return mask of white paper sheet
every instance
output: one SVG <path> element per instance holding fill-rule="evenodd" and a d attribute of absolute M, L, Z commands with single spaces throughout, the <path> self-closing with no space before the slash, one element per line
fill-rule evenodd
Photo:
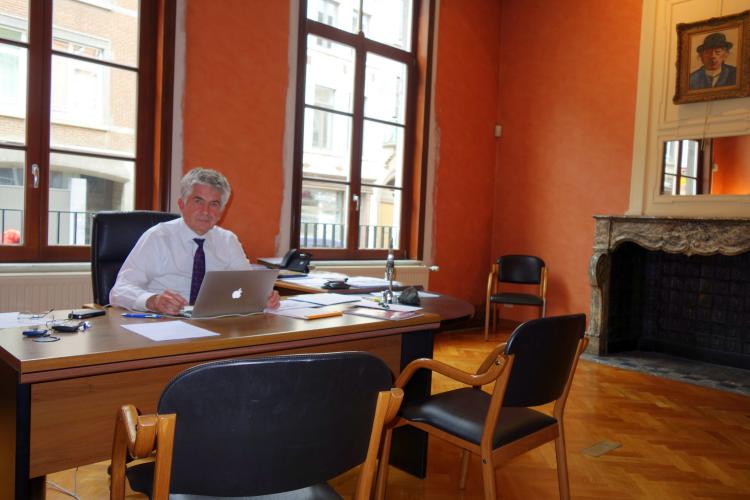
<path fill-rule="evenodd" d="M 281 300 L 278 308 L 274 310 L 269 309 L 265 309 L 265 312 L 272 313 L 279 311 L 283 311 L 301 308 L 307 308 L 311 307 L 311 303 L 285 299 L 287 300 Z"/>
<path fill-rule="evenodd" d="M 5 313 L 0 313 L 0 329 L 24 326 L 44 325 L 49 318 L 29 319 L 18 319 L 19 312 L 7 312 Z"/>
<path fill-rule="evenodd" d="M 149 339 L 155 341 L 177 340 L 213 336 L 218 336 L 219 334 L 190 324 L 184 321 L 176 321 L 137 323 L 120 325 L 124 328 Z"/>
<path fill-rule="evenodd" d="M 332 305 L 359 301 L 361 297 L 357 296 L 347 295 L 335 293 L 318 293 L 314 294 L 303 294 L 290 297 L 286 300 L 310 303 L 320 305 Z"/>
<path fill-rule="evenodd" d="M 390 310 L 402 312 L 417 311 L 423 308 L 419 306 L 414 306 L 399 304 L 389 304 L 387 310 Z M 364 299 L 356 303 L 352 304 L 353 307 L 363 307 L 376 309 L 385 310 L 385 308 L 381 306 L 379 302 L 377 302 L 372 300 Z"/>
<path fill-rule="evenodd" d="M 270 314 L 275 314 L 281 316 L 289 317 L 308 320 L 321 318 L 338 316 L 342 315 L 341 311 L 315 307 L 304 307 L 300 308 L 269 311 Z M 310 306 L 310 304 L 305 304 L 306 306 Z"/>

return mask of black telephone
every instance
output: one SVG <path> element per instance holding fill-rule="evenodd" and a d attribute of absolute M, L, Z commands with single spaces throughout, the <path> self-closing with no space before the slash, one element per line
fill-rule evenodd
<path fill-rule="evenodd" d="M 309 273 L 309 264 L 312 258 L 312 254 L 299 251 L 296 249 L 290 249 L 282 259 L 279 266 L 282 269 L 304 273 Z"/>

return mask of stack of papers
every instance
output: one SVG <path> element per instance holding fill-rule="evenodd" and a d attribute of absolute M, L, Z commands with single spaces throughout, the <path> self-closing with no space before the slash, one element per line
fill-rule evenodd
<path fill-rule="evenodd" d="M 388 310 L 381 308 L 376 309 L 368 307 L 353 307 L 344 311 L 344 314 L 354 315 L 386 320 L 393 320 L 397 321 L 417 317 L 422 315 L 422 313 L 415 311 L 402 311 Z"/>
<path fill-rule="evenodd" d="M 322 306 L 339 304 L 351 302 L 356 302 L 360 300 L 359 296 L 346 295 L 335 293 L 316 293 L 314 294 L 306 294 L 296 295 L 288 298 L 287 301 L 294 301 L 307 303 Z"/>
<path fill-rule="evenodd" d="M 380 302 L 364 299 L 352 305 L 356 307 L 364 307 L 376 309 L 397 311 L 400 312 L 410 312 L 417 311 L 423 308 L 419 306 L 415 306 L 400 304 L 389 304 L 387 308 L 383 307 Z"/>
<path fill-rule="evenodd" d="M 271 314 L 282 316 L 308 320 L 339 316 L 343 315 L 341 311 L 337 310 L 315 307 L 302 307 L 298 308 L 292 308 L 271 310 L 267 311 Z"/>

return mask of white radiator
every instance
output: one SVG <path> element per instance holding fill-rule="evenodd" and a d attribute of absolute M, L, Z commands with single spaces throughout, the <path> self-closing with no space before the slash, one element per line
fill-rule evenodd
<path fill-rule="evenodd" d="M 396 264 L 395 269 L 394 280 L 398 281 L 404 285 L 421 285 L 424 289 L 428 289 L 429 277 L 429 267 L 422 265 L 401 265 Z M 341 273 L 350 276 L 366 276 L 383 278 L 385 271 L 385 264 L 356 266 L 336 265 L 316 265 L 314 270 L 322 272 L 332 272 Z"/>
<path fill-rule="evenodd" d="M 60 272 L 53 273 L 18 274 L 14 273 L 0 274 L 0 312 L 39 312 L 51 309 L 66 309 L 79 308 L 84 304 L 93 302 L 91 276 L 89 272 Z"/>

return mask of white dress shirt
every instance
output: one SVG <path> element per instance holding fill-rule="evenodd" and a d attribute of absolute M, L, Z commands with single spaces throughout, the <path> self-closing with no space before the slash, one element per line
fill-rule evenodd
<path fill-rule="evenodd" d="M 182 218 L 158 224 L 144 233 L 126 259 L 110 292 L 109 300 L 112 305 L 134 310 L 146 310 L 146 301 L 150 296 L 164 292 L 167 288 L 177 292 L 187 300 L 190 295 L 190 291 L 194 254 L 198 247 L 193 238 L 205 238 L 203 248 L 205 253 L 206 271 L 239 270 L 252 268 L 235 234 L 229 231 L 216 226 L 203 235 L 198 235 L 187 226 Z"/>

